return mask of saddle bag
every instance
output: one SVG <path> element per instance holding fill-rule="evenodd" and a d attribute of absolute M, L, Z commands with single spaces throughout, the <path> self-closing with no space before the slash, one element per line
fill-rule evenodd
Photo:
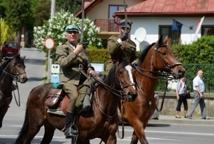
<path fill-rule="evenodd" d="M 45 103 L 50 109 L 56 109 L 59 105 L 61 101 L 65 95 L 62 89 L 56 89 L 53 88 L 49 91 L 48 96 L 46 100 Z"/>

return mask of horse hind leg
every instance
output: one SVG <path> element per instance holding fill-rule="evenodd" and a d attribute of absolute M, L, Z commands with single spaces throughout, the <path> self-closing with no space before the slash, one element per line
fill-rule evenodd
<path fill-rule="evenodd" d="M 41 144 L 49 144 L 51 141 L 53 137 L 55 130 L 55 128 L 49 124 L 45 124 L 44 127 L 45 132 L 44 130 L 44 136 L 41 142 Z"/>
<path fill-rule="evenodd" d="M 133 132 L 131 142 L 130 144 L 137 144 L 138 142 L 138 138 L 135 133 L 136 132 Z"/>
<path fill-rule="evenodd" d="M 135 133 L 136 132 L 133 132 L 132 139 L 130 144 L 137 144 L 139 140 L 141 144 L 149 144 L 146 138 L 147 137 L 143 137 L 139 139 L 138 138 Z"/>
<path fill-rule="evenodd" d="M 19 134 L 17 139 L 16 140 L 15 144 L 30 144 L 34 137 L 38 132 L 43 124 L 43 120 L 42 119 L 39 123 L 37 119 L 39 117 L 35 116 L 34 117 L 32 116 L 30 117 L 28 113 L 28 110 L 26 110 L 25 119 L 21 130 Z"/>

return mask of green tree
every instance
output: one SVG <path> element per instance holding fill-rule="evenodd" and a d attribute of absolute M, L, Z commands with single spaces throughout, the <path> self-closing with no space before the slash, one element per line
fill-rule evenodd
<path fill-rule="evenodd" d="M 203 36 L 196 41 L 191 44 L 185 45 L 174 45 L 173 48 L 174 51 L 181 61 L 186 64 L 213 64 L 214 62 L 214 36 Z"/>
<path fill-rule="evenodd" d="M 0 18 L 0 48 L 7 40 L 12 39 L 15 37 L 15 34 L 10 27 L 6 22 L 4 19 Z"/>
<path fill-rule="evenodd" d="M 56 7 L 57 11 L 63 10 L 68 11 L 72 13 L 76 12 L 80 7 L 81 1 L 82 0 L 56 0 Z"/>
<path fill-rule="evenodd" d="M 6 14 L 6 19 L 11 26 L 12 26 L 14 30 L 20 34 L 20 33 L 23 29 L 24 28 L 30 29 L 33 28 L 33 23 L 32 6 L 32 1 L 30 0 L 5 0 L 4 3 L 4 5 L 6 9 L 5 16 Z"/>
<path fill-rule="evenodd" d="M 34 25 L 36 26 L 40 26 L 44 24 L 50 17 L 50 4 L 51 6 L 50 0 L 38 0 L 38 1 L 36 0 L 33 5 L 33 14 L 35 18 L 35 22 Z"/>
<path fill-rule="evenodd" d="M 47 52 L 47 50 L 44 46 L 44 42 L 47 37 L 50 37 L 54 39 L 55 43 L 55 47 L 64 43 L 65 41 L 64 34 L 63 36 L 64 28 L 66 25 L 74 23 L 81 27 L 81 19 L 80 19 L 76 17 L 71 13 L 69 12 L 61 11 L 57 13 L 56 13 L 54 17 L 52 18 L 46 23 L 42 26 L 40 26 L 34 27 L 34 43 L 36 47 L 46 52 Z M 84 19 L 84 40 L 88 42 L 90 48 L 90 46 L 94 46 L 101 47 L 101 39 L 99 39 L 97 35 L 99 31 L 99 30 L 90 19 Z"/>

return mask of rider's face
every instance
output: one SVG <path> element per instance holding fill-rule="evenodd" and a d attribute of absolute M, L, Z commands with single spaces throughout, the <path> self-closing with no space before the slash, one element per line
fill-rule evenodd
<path fill-rule="evenodd" d="M 66 32 L 66 39 L 71 43 L 77 43 L 79 39 L 79 33 L 75 31 L 68 31 L 70 32 Z"/>

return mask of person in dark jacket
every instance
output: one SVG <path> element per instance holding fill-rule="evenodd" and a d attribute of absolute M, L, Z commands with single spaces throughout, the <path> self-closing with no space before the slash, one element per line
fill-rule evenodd
<path fill-rule="evenodd" d="M 113 67 L 114 63 L 118 61 L 126 61 L 130 63 L 134 61 L 136 58 L 136 45 L 130 38 L 130 34 L 132 22 L 125 20 L 121 20 L 121 21 L 119 24 L 120 28 L 120 32 L 119 36 L 114 36 L 114 35 L 108 38 L 107 47 L 109 52 L 110 58 L 111 59 L 107 61 L 105 65 L 105 74 L 108 74 L 109 70 Z"/>

